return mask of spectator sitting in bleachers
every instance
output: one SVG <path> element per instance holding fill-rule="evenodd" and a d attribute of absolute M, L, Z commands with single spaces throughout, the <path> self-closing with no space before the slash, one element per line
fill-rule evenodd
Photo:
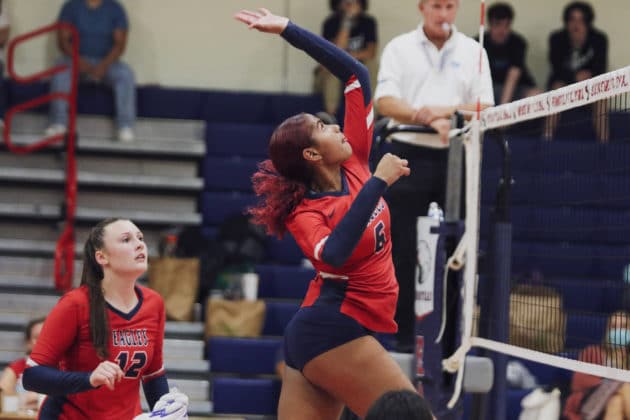
<path fill-rule="evenodd" d="M 370 73 L 371 79 L 375 77 L 376 70 L 377 32 L 377 25 L 376 20 L 365 12 L 369 6 L 367 0 L 330 0 L 330 8 L 333 12 L 324 21 L 322 29 L 322 36 L 344 50 L 367 66 Z M 333 119 L 339 107 L 343 90 L 342 83 L 329 71 L 320 64 L 315 71 L 315 90 L 323 95 L 324 109 L 329 119 L 328 123 L 334 123 Z"/>
<path fill-rule="evenodd" d="M 563 415 L 569 420 L 578 420 L 588 413 L 595 418 L 600 414 L 604 414 L 603 420 L 622 419 L 630 419 L 630 384 L 606 380 L 596 376 L 575 372 L 571 382 L 571 393 L 566 402 Z M 598 345 L 590 346 L 581 351 L 578 357 L 580 361 L 627 370 L 630 366 L 628 346 L 630 345 L 630 314 L 620 311 L 612 314 L 609 319 L 603 342 Z"/>
<path fill-rule="evenodd" d="M 21 404 L 20 409 L 25 410 L 36 410 L 38 406 L 39 394 L 25 390 L 22 384 L 22 373 L 26 368 L 27 357 L 23 357 L 9 364 L 4 370 L 0 379 L 0 391 L 6 395 L 19 395 Z M 38 338 L 44 322 L 44 318 L 38 318 L 30 321 L 25 328 L 24 335 L 26 351 L 27 356 L 30 354 Z"/>
<path fill-rule="evenodd" d="M 77 29 L 80 37 L 79 49 L 79 69 L 82 79 L 94 82 L 103 82 L 111 86 L 114 91 L 118 140 L 127 142 L 134 140 L 133 126 L 135 121 L 136 111 L 135 77 L 131 68 L 119 59 L 126 48 L 129 23 L 125 11 L 121 4 L 115 0 L 69 0 L 63 5 L 57 21 L 73 24 Z M 47 136 L 65 133 L 67 128 L 68 108 L 67 101 L 56 100 L 51 103 L 50 114 L 51 124 L 46 131 Z M 63 29 L 58 32 L 58 46 L 64 55 L 57 64 L 71 64 L 72 38 L 70 31 Z M 71 84 L 71 74 L 69 70 L 52 76 L 51 92 L 69 92 Z"/>
<path fill-rule="evenodd" d="M 514 18 L 513 8 L 508 3 L 496 3 L 489 7 L 487 15 L 490 29 L 485 33 L 485 48 L 488 56 L 494 89 L 495 104 L 503 104 L 514 100 L 542 93 L 536 87 L 535 82 L 528 70 L 525 62 L 527 47 L 527 42 L 523 37 L 512 30 L 512 25 Z"/>
<path fill-rule="evenodd" d="M 606 72 L 608 60 L 608 41 L 606 35 L 592 26 L 596 15 L 591 5 L 585 2 L 575 1 L 566 6 L 563 13 L 564 28 L 551 33 L 549 40 L 549 59 L 552 69 L 548 84 L 549 89 L 554 90 L 570 84 L 583 81 Z M 596 102 L 593 106 L 593 122 L 597 140 L 604 143 L 608 141 L 609 132 L 606 115 L 606 102 Z M 558 121 L 558 116 L 554 115 L 547 120 L 544 136 L 548 140 L 553 137 Z"/>

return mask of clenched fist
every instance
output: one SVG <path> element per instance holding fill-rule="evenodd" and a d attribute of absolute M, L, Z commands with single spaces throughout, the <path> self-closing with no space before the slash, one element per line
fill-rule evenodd
<path fill-rule="evenodd" d="M 408 161 L 390 153 L 386 153 L 381 159 L 373 175 L 385 181 L 390 186 L 398 180 L 402 176 L 408 176 L 410 173 L 410 169 L 408 166 Z"/>

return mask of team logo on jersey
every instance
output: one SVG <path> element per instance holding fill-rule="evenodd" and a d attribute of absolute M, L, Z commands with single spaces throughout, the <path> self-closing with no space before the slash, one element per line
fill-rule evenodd
<path fill-rule="evenodd" d="M 369 226 L 382 212 L 385 208 L 385 201 L 381 198 L 377 206 L 371 216 L 369 220 L 367 225 Z"/>
<path fill-rule="evenodd" d="M 147 347 L 149 344 L 149 340 L 147 334 L 147 328 L 141 329 L 126 329 L 120 330 L 116 329 L 112 330 L 112 345 L 115 347 Z"/>

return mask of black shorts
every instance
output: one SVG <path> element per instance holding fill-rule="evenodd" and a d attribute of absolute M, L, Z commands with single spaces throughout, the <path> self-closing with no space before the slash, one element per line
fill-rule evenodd
<path fill-rule="evenodd" d="M 311 360 L 327 351 L 358 338 L 368 335 L 374 335 L 371 331 L 365 328 L 354 319 L 340 312 L 336 306 L 319 305 L 301 308 L 295 315 L 286 327 L 284 338 L 284 351 L 286 364 L 292 368 L 302 371 L 305 365 Z"/>

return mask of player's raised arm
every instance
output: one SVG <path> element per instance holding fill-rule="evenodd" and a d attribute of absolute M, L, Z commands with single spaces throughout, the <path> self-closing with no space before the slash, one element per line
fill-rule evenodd
<path fill-rule="evenodd" d="M 288 18 L 272 14 L 269 10 L 262 8 L 257 11 L 242 10 L 234 15 L 235 19 L 247 24 L 250 29 L 255 29 L 266 33 L 279 34 L 293 46 L 304 51 L 321 64 L 343 82 L 347 83 L 353 76 L 357 78 L 363 90 L 365 105 L 371 101 L 370 81 L 369 74 L 365 66 L 346 52 L 328 41 L 290 22 Z"/>

